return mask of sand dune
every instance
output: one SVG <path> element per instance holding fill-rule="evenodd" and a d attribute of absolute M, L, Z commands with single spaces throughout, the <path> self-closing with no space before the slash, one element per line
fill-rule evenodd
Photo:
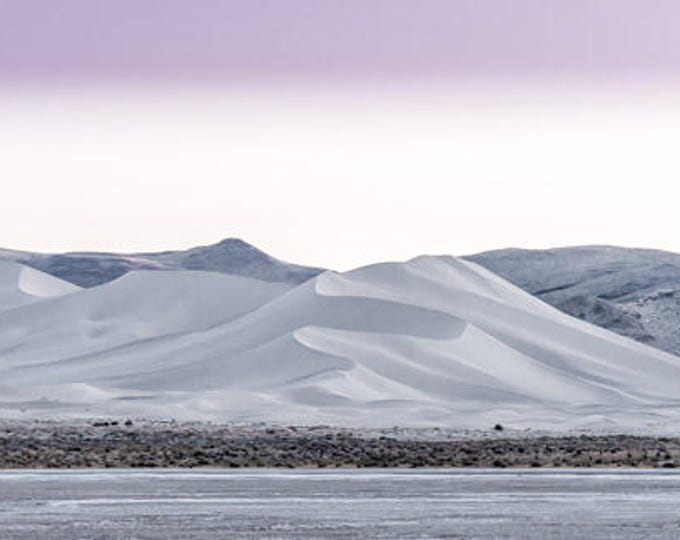
<path fill-rule="evenodd" d="M 43 299 L 60 297 L 78 291 L 80 287 L 28 267 L 13 262 L 0 259 L 0 311 L 36 302 Z"/>
<path fill-rule="evenodd" d="M 504 249 L 473 255 L 465 258 L 486 268 L 563 312 L 637 341 L 680 356 L 680 255 L 657 250 L 624 248 L 611 246 L 583 246 L 543 250 Z M 83 287 L 95 287 L 112 281 L 132 271 L 207 271 L 252 278 L 264 281 L 298 285 L 322 273 L 322 269 L 296 265 L 277 259 L 238 238 L 227 238 L 215 244 L 188 249 L 149 253 L 101 253 L 83 252 L 47 254 L 0 249 L 0 260 L 22 264 Z"/>
<path fill-rule="evenodd" d="M 680 420 L 680 359 L 570 317 L 558 311 L 474 263 L 449 257 L 420 257 L 407 262 L 378 264 L 342 274 L 326 272 L 296 287 L 204 272 L 133 272 L 110 283 L 35 303 L 17 304 L 0 312 L 0 407 L 11 416 L 87 416 L 102 415 L 377 426 L 441 425 L 474 428 L 500 422 L 520 428 L 625 427 L 629 429 L 664 429 Z M 1 280 L 10 280 L 18 268 L 4 266 Z"/>

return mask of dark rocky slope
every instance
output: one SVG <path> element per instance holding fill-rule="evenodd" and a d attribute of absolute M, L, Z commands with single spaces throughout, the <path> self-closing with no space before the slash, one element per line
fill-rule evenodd
<path fill-rule="evenodd" d="M 680 355 L 680 255 L 663 251 L 602 246 L 587 246 L 544 250 L 504 249 L 479 254 L 467 257 L 564 312 L 620 334 L 669 352 Z"/>

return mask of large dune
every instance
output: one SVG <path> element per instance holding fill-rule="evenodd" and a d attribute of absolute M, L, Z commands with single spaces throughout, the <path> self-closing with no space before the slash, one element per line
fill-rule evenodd
<path fill-rule="evenodd" d="M 665 430 L 680 423 L 680 358 L 569 317 L 472 262 L 448 257 L 420 257 L 405 263 L 378 264 L 342 274 L 326 272 L 296 287 L 207 272 L 134 272 L 105 285 L 0 310 L 0 406 L 4 414 L 19 417 L 93 416 L 97 415 L 378 426 L 440 426 L 484 428 L 497 421 L 518 428 L 565 428 L 584 427 Z M 1 267 L 3 281 L 17 267 Z"/>
<path fill-rule="evenodd" d="M 563 312 L 643 343 L 680 356 L 680 254 L 648 249 L 636 249 L 607 246 L 584 246 L 544 250 L 504 249 L 473 255 L 465 258 L 486 268 Z M 0 260 L 22 264 L 83 287 L 95 287 L 114 280 L 131 271 L 207 271 L 252 278 L 264 281 L 298 285 L 322 273 L 322 269 L 295 265 L 275 258 L 238 238 L 228 238 L 215 244 L 183 250 L 133 254 L 80 252 L 56 254 L 46 254 L 0 249 Z"/>

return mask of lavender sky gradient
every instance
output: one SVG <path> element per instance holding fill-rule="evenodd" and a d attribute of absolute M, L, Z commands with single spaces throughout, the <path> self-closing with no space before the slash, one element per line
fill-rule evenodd
<path fill-rule="evenodd" d="M 534 247 L 602 243 L 680 250 L 676 215 L 680 189 L 680 0 L 0 0 L 0 247 L 52 251 L 93 249 L 136 251 L 185 247 L 237 235 L 284 259 L 339 269 L 426 253 L 460 254 L 509 246 Z"/>
<path fill-rule="evenodd" d="M 255 76 L 310 77 L 457 76 L 504 73 L 597 74 L 625 71 L 644 77 L 648 72 L 680 73 L 680 3 L 675 0 L 161 0 L 0 0 L 0 76 L 4 79 L 31 77 L 120 77 L 221 78 L 228 80 Z"/>

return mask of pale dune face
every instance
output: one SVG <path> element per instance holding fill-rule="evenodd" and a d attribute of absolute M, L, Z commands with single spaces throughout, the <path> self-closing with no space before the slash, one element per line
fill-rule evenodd
<path fill-rule="evenodd" d="M 404 263 L 374 265 L 343 274 L 326 273 L 296 287 L 219 274 L 199 272 L 134 272 L 107 284 L 0 310 L 0 372 L 4 386 L 3 414 L 24 417 L 78 417 L 100 415 L 344 425 L 484 427 L 498 421 L 520 427 L 567 429 L 576 427 L 668 429 L 680 422 L 673 410 L 680 378 L 680 359 L 564 315 L 473 263 L 452 258 L 421 257 Z M 7 265 L 2 276 L 4 285 L 20 287 L 26 276 Z M 32 285 L 49 278 L 31 270 Z"/>

